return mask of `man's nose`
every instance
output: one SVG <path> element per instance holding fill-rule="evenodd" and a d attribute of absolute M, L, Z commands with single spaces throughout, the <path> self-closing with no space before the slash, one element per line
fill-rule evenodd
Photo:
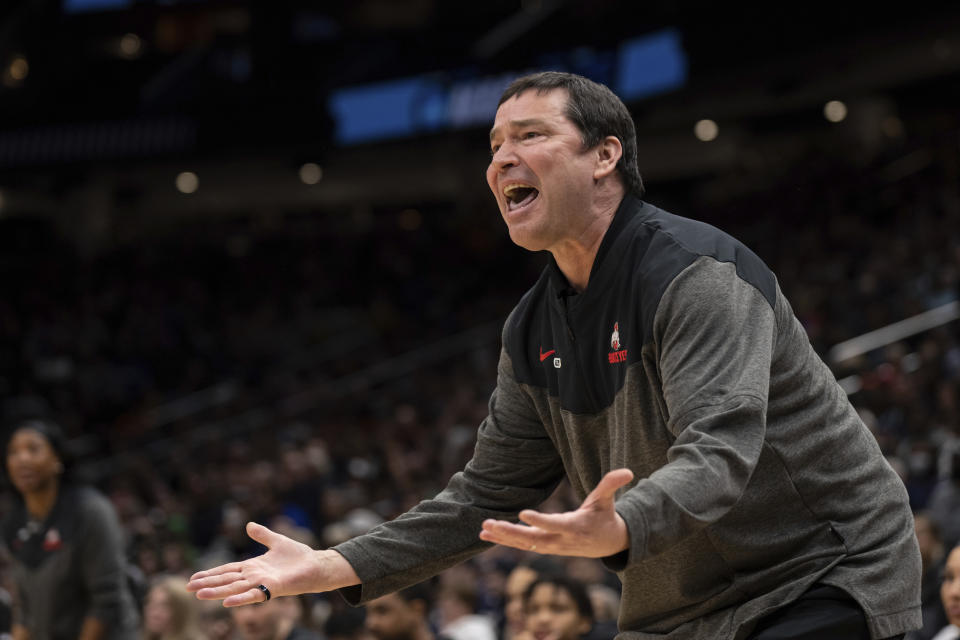
<path fill-rule="evenodd" d="M 518 164 L 518 159 L 513 149 L 505 143 L 494 153 L 491 162 L 498 171 L 502 171 L 504 169 Z"/>

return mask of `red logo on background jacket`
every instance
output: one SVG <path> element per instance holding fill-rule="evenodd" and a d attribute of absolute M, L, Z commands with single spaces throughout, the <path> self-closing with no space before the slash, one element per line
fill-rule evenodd
<path fill-rule="evenodd" d="M 44 551 L 52 551 L 60 549 L 62 546 L 62 539 L 57 529 L 55 528 L 50 528 L 44 537 L 43 546 Z"/>

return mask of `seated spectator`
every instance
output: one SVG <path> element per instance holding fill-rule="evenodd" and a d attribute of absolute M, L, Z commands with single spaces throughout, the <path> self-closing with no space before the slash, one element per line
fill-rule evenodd
<path fill-rule="evenodd" d="M 588 638 L 592 640 L 607 640 L 617 635 L 618 629 L 617 623 L 620 606 L 620 592 L 604 584 L 590 584 L 587 588 L 594 615 L 594 624 Z"/>
<path fill-rule="evenodd" d="M 443 587 L 439 598 L 439 606 L 441 622 L 441 635 L 450 640 L 497 640 L 493 624 L 489 617 L 477 614 L 477 592 L 474 585 L 466 582 L 457 582 Z"/>
<path fill-rule="evenodd" d="M 580 583 L 564 576 L 538 578 L 530 585 L 524 596 L 524 608 L 526 620 L 525 632 L 517 640 L 579 640 L 585 638 L 592 628 L 594 619 L 591 603 L 585 587 Z"/>
<path fill-rule="evenodd" d="M 523 631 L 525 624 L 525 619 L 523 611 L 523 596 L 527 589 L 538 577 L 537 572 L 529 566 L 521 564 L 514 568 L 507 577 L 505 588 L 504 627 L 502 636 L 503 640 L 515 640 Z"/>
<path fill-rule="evenodd" d="M 941 600 L 949 622 L 932 640 L 960 640 L 960 546 L 956 546 L 949 554 L 944 570 L 941 592 Z"/>
<path fill-rule="evenodd" d="M 154 581 L 147 594 L 144 606 L 142 640 L 205 640 L 198 626 L 199 601 L 186 592 L 186 580 L 176 576 L 165 576 Z"/>
<path fill-rule="evenodd" d="M 504 590 L 504 627 L 502 631 L 502 640 L 513 640 L 523 631 L 525 624 L 523 598 L 527 589 L 538 577 L 562 573 L 562 566 L 547 556 L 539 556 L 530 561 L 519 564 L 508 574 Z"/>
<path fill-rule="evenodd" d="M 201 601 L 200 614 L 200 630 L 203 636 L 209 640 L 235 640 L 235 626 L 229 609 L 223 607 L 220 602 L 206 601 Z"/>
<path fill-rule="evenodd" d="M 929 640 L 947 623 L 940 597 L 945 552 L 938 525 L 925 513 L 921 512 L 915 515 L 915 530 L 921 555 L 922 567 L 921 599 L 923 626 L 920 630 L 913 631 L 906 636 L 907 640 Z"/>
<path fill-rule="evenodd" d="M 298 625 L 301 614 L 301 610 L 297 597 L 278 597 L 254 606 L 244 606 L 231 609 L 231 613 L 240 640 L 321 640 L 319 635 Z"/>
<path fill-rule="evenodd" d="M 372 640 L 372 636 L 365 626 L 365 609 L 353 608 L 348 608 L 340 611 L 334 611 L 329 617 L 324 625 L 324 632 L 328 640 Z"/>
<path fill-rule="evenodd" d="M 435 636 L 430 627 L 428 619 L 432 600 L 432 593 L 429 583 L 419 583 L 401 591 L 372 600 L 366 606 L 366 627 L 377 640 L 434 640 Z"/>
<path fill-rule="evenodd" d="M 946 477 L 939 482 L 934 490 L 927 507 L 930 518 L 937 524 L 942 534 L 944 542 L 950 546 L 960 543 L 960 451 L 951 456 L 948 468 L 944 470 Z"/>

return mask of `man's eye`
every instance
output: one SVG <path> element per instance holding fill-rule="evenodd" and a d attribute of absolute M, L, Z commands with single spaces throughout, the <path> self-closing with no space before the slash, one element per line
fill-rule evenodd
<path fill-rule="evenodd" d="M 531 139 L 536 137 L 539 136 L 539 132 L 534 131 L 530 131 L 523 134 L 523 139 Z"/>
<path fill-rule="evenodd" d="M 499 150 L 500 146 L 501 145 L 493 145 L 491 148 L 490 152 L 491 156 L 495 155 L 498 150 Z"/>

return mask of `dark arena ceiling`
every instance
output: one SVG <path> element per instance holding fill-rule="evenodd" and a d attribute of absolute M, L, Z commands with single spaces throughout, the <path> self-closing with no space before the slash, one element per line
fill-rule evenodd
<path fill-rule="evenodd" d="M 486 160 L 483 118 L 349 144 L 339 140 L 331 100 L 340 90 L 412 78 L 475 89 L 532 69 L 563 68 L 604 80 L 616 77 L 626 44 L 651 35 L 671 33 L 683 58 L 684 78 L 676 86 L 629 100 L 642 142 L 641 171 L 656 180 L 678 180 L 724 170 L 742 159 L 747 148 L 762 154 L 764 146 L 788 153 L 823 123 L 824 103 L 843 99 L 857 117 L 920 123 L 960 108 L 960 3 L 914 3 L 885 10 L 875 3 L 738 3 L 602 0 L 527 0 L 472 2 L 429 0 L 360 0 L 333 2 L 246 2 L 187 0 L 7 0 L 0 4 L 0 189 L 5 205 L 0 214 L 57 214 L 69 194 L 102 190 L 100 197 L 147 218 L 172 207 L 187 214 L 266 204 L 288 207 L 335 207 L 361 199 L 402 200 L 408 191 L 443 200 L 483 186 L 478 174 Z M 177 202 L 171 177 L 188 165 L 205 172 L 203 197 Z M 322 166 L 324 188 L 308 194 L 284 187 L 304 161 Z M 706 117 L 719 122 L 724 133 L 709 150 L 692 137 L 693 124 Z"/>

